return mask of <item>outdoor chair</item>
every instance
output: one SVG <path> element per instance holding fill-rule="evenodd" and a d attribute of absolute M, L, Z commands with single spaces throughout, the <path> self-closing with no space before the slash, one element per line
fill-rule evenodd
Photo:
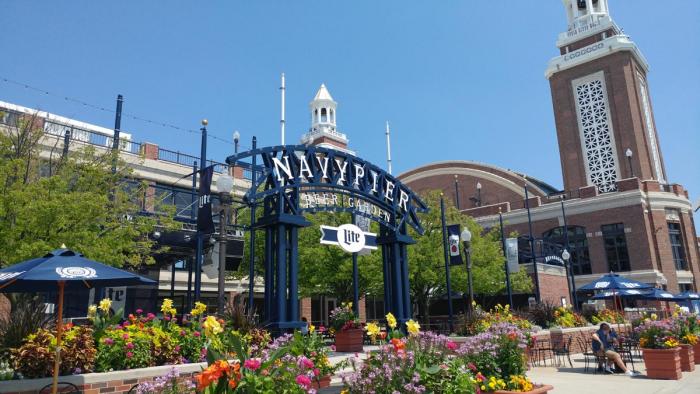
<path fill-rule="evenodd" d="M 82 393 L 80 389 L 72 383 L 64 382 L 58 382 L 57 387 L 57 393 L 68 394 L 80 394 Z M 52 384 L 48 384 L 42 388 L 39 392 L 39 394 L 48 394 L 52 393 Z"/>
<path fill-rule="evenodd" d="M 557 365 L 565 365 L 564 357 L 567 358 L 571 368 L 574 368 L 570 356 L 570 350 L 573 337 L 570 336 L 566 341 L 552 347 L 553 358 L 555 356 Z"/>
<path fill-rule="evenodd" d="M 599 366 L 606 362 L 606 356 L 601 356 L 593 352 L 591 342 L 586 340 L 582 338 L 578 338 L 579 343 L 579 347 L 582 349 L 582 353 L 584 357 L 584 371 L 588 373 L 589 365 L 594 364 L 593 370 L 597 374 Z"/>

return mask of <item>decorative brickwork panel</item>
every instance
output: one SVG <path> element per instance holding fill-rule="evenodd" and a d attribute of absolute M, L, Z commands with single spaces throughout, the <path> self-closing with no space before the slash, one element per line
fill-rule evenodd
<path fill-rule="evenodd" d="M 647 132 L 649 147 L 652 153 L 653 165 L 657 181 L 664 183 L 665 180 L 661 164 L 660 155 L 656 138 L 656 133 L 651 113 L 651 110 L 646 83 L 642 75 L 638 73 L 637 76 L 638 78 L 644 114 L 644 120 Z"/>
<path fill-rule="evenodd" d="M 586 162 L 586 171 L 589 184 L 596 185 L 601 192 L 615 191 L 618 178 L 618 163 L 608 103 L 607 93 L 603 71 L 573 81 L 573 86 L 583 152 Z"/>

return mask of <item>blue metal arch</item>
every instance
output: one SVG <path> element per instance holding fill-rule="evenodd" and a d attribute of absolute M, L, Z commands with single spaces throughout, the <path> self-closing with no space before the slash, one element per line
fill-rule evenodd
<path fill-rule="evenodd" d="M 318 190 L 356 196 L 392 214 L 391 222 L 381 221 L 359 212 L 360 214 L 396 230 L 404 224 L 411 226 L 421 235 L 424 231 L 417 214 L 428 210 L 421 198 L 399 180 L 372 163 L 345 152 L 316 146 L 294 145 L 279 145 L 255 149 L 229 156 L 226 160 L 227 165 L 248 168 L 255 172 L 251 186 L 245 194 L 245 201 L 261 201 L 268 197 L 282 195 L 286 196 Z M 286 157 L 288 161 L 290 171 L 294 176 L 278 180 L 274 159 L 281 160 Z M 405 212 L 400 208 L 398 198 L 401 190 L 409 196 Z M 263 164 L 253 167 L 243 159 L 260 156 Z M 285 202 L 294 213 L 299 213 L 298 203 L 285 197 Z M 364 169 L 364 176 L 356 180 L 353 169 L 356 164 Z M 392 200 L 388 201 L 383 197 L 387 192 L 386 187 L 389 183 L 393 184 Z M 301 177 L 302 156 L 308 166 L 308 172 L 312 175 Z M 305 212 L 329 211 L 333 209 L 320 208 L 301 210 Z M 376 173 L 376 182 L 370 182 L 370 172 Z M 339 163 L 344 163 L 343 168 L 350 168 L 344 172 Z"/>

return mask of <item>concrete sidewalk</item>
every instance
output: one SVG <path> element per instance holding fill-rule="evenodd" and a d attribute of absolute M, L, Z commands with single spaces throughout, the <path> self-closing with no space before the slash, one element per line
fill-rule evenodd
<path fill-rule="evenodd" d="M 550 384 L 555 388 L 549 393 L 598 394 L 623 394 L 627 393 L 642 394 L 700 394 L 700 367 L 693 372 L 684 372 L 681 380 L 674 381 L 670 380 L 655 380 L 646 378 L 643 360 L 635 360 L 635 369 L 642 374 L 633 378 L 622 374 L 611 375 L 584 371 L 584 357 L 580 354 L 572 355 L 573 368 L 568 365 L 559 367 L 533 367 L 527 373 L 533 382 Z M 340 393 L 343 384 L 337 376 L 332 379 L 332 386 L 319 391 L 319 394 L 333 394 Z M 355 354 L 335 353 L 331 359 L 333 364 Z M 364 360 L 364 355 L 360 353 L 359 358 Z"/>

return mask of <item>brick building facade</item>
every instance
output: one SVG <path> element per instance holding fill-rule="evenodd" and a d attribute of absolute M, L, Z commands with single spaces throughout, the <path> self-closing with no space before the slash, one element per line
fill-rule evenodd
<path fill-rule="evenodd" d="M 569 251 L 571 266 L 577 287 L 611 271 L 676 292 L 688 290 L 697 291 L 700 286 L 700 255 L 688 192 L 680 185 L 669 182 L 663 160 L 646 77 L 648 64 L 638 48 L 610 18 L 606 0 L 564 1 L 569 27 L 556 41 L 561 54 L 550 61 L 545 74 L 550 83 L 564 189 L 558 190 L 537 179 L 512 171 L 485 164 L 465 161 L 453 161 L 428 164 L 401 174 L 399 178 L 415 191 L 442 190 L 461 211 L 472 216 L 485 227 L 498 226 L 498 211 L 502 212 L 507 233 L 529 234 L 528 215 L 525 205 L 525 184 L 528 188 L 532 225 L 532 237 L 557 244 Z M 557 292 L 566 297 L 566 290 L 553 290 L 552 284 L 540 283 L 542 298 L 556 299 Z"/>

